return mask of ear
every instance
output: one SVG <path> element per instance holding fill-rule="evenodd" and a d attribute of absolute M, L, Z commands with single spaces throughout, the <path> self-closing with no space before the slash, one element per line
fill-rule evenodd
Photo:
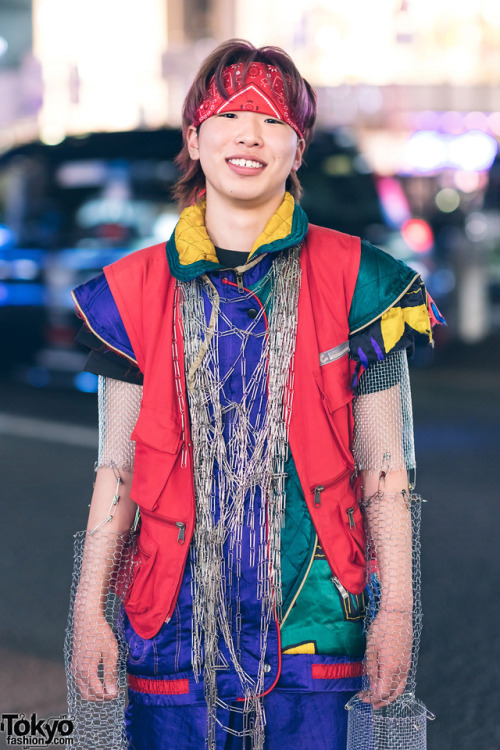
<path fill-rule="evenodd" d="M 195 126 L 192 125 L 188 127 L 186 135 L 186 141 L 190 158 L 194 160 L 199 160 L 198 132 Z"/>
<path fill-rule="evenodd" d="M 300 138 L 297 143 L 297 147 L 294 159 L 292 166 L 292 172 L 296 172 L 300 168 L 302 161 L 303 154 L 305 149 L 305 142 L 303 138 Z"/>

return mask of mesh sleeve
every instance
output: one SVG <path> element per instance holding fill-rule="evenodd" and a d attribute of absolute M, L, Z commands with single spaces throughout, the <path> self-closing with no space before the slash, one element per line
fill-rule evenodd
<path fill-rule="evenodd" d="M 70 609 L 66 631 L 64 650 L 68 692 L 68 709 L 74 725 L 71 747 L 75 750 L 125 750 L 129 747 L 126 737 L 124 720 L 127 680 L 126 670 L 127 648 L 124 636 L 124 612 L 122 602 L 132 578 L 135 535 L 100 531 L 95 534 L 80 532 L 75 535 L 74 562 Z"/>
<path fill-rule="evenodd" d="M 417 664 L 422 624 L 420 554 L 420 523 L 422 499 L 404 486 L 398 486 L 399 475 L 390 481 L 390 472 L 404 472 L 415 468 L 411 399 L 406 352 L 393 352 L 387 358 L 368 367 L 360 379 L 353 405 L 355 424 L 353 451 L 358 471 L 375 475 L 361 501 L 366 535 L 367 585 L 366 590 L 367 604 L 365 620 L 366 650 L 362 692 L 349 701 L 348 750 L 426 750 L 427 708 L 415 698 Z"/>
<path fill-rule="evenodd" d="M 113 465 L 119 469 L 132 470 L 134 464 L 135 444 L 130 438 L 139 414 L 142 395 L 142 386 L 99 376 L 98 397 L 99 425 L 99 450 L 97 468 Z"/>
<path fill-rule="evenodd" d="M 357 469 L 378 473 L 382 468 L 395 471 L 403 469 L 409 471 L 415 469 L 415 456 L 413 434 L 413 422 L 409 376 L 406 351 L 398 351 L 368 368 L 360 379 L 353 404 L 354 426 L 353 452 Z"/>

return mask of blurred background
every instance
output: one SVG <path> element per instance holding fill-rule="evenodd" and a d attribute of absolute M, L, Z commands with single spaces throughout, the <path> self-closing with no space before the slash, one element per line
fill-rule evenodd
<path fill-rule="evenodd" d="M 234 36 L 284 47 L 319 94 L 319 118 L 316 134 L 299 175 L 305 189 L 303 205 L 313 222 L 362 236 L 418 269 L 449 324 L 437 332 L 434 350 L 418 347 L 412 366 L 420 492 L 429 500 L 423 515 L 424 634 L 421 655 L 419 696 L 438 717 L 429 727 L 429 750 L 495 750 L 500 748 L 500 718 L 496 671 L 500 653 L 497 545 L 499 412 L 500 270 L 500 4 L 497 0 L 457 3 L 450 0 L 309 0 L 0 0 L 0 455 L 2 478 L 0 664 L 0 710 L 57 715 L 64 709 L 62 648 L 70 579 L 72 534 L 85 526 L 96 448 L 96 377 L 81 371 L 86 355 L 73 341 L 77 328 L 69 291 L 126 253 L 168 238 L 178 218 L 169 190 L 177 175 L 173 160 L 180 147 L 179 125 L 183 98 L 201 61 L 218 43 Z"/>

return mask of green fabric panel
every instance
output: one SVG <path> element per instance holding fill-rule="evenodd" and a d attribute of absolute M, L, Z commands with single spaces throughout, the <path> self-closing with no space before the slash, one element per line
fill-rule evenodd
<path fill-rule="evenodd" d="M 284 468 L 287 475 L 285 482 L 286 499 L 285 520 L 282 530 L 281 545 L 282 606 L 282 613 L 285 614 L 303 579 L 313 553 L 316 540 L 316 533 L 306 504 L 293 458 L 290 452 Z M 263 284 L 261 280 L 249 288 L 253 291 L 260 283 L 260 288 L 256 294 L 262 304 L 266 306 L 271 290 L 271 278 L 269 273 Z M 268 310 L 268 317 L 272 312 L 272 306 Z"/>
<path fill-rule="evenodd" d="M 315 644 L 315 653 L 325 655 L 345 655 L 355 657 L 363 657 L 365 646 L 362 612 L 364 608 L 361 604 L 363 596 L 355 597 L 350 594 L 344 610 L 342 598 L 332 580 L 332 574 L 327 560 L 315 558 L 309 574 L 292 609 L 281 630 L 282 651 L 297 645 L 311 642 Z M 353 620 L 347 620 L 346 616 L 353 616 Z"/>
<path fill-rule="evenodd" d="M 281 629 L 282 649 L 298 643 L 315 641 L 317 654 L 360 656 L 364 654 L 364 637 L 362 631 L 362 619 L 346 621 L 341 598 L 331 580 L 332 575 L 328 564 L 321 551 L 316 551 L 315 558 L 304 586 Z M 282 531 L 281 543 L 282 611 L 284 617 L 303 582 L 316 546 L 317 538 L 291 452 L 284 466 L 287 476 L 285 484 L 286 495 L 285 521 Z M 270 277 L 260 288 L 257 295 L 264 306 L 271 291 Z M 351 597 L 348 604 L 353 603 L 356 597 Z M 323 597 L 325 588 L 328 598 Z M 321 555 L 324 559 L 315 559 Z"/>
<path fill-rule="evenodd" d="M 316 533 L 306 504 L 293 458 L 290 452 L 284 468 L 287 475 L 285 482 L 286 499 L 285 522 L 282 530 L 281 543 L 282 613 L 285 614 L 303 579 L 313 553 L 316 540 Z M 260 286 L 257 296 L 262 304 L 266 306 L 271 290 L 271 278 L 269 273 L 263 285 L 261 280 L 254 285 L 250 289 Z M 271 306 L 268 311 L 268 315 L 272 314 Z"/>
<path fill-rule="evenodd" d="M 360 266 L 357 281 L 349 314 L 349 330 L 353 332 L 373 321 L 393 305 L 417 275 L 415 271 L 401 261 L 394 258 L 387 253 L 365 241 L 362 241 Z"/>
<path fill-rule="evenodd" d="M 282 609 L 283 615 L 285 615 L 296 592 L 299 588 L 306 572 L 315 547 L 316 539 L 316 533 L 304 497 L 293 458 L 291 453 L 284 467 L 288 475 L 285 483 L 286 493 L 285 523 L 282 530 L 281 545 L 282 554 L 281 559 L 282 593 L 283 604 Z"/>

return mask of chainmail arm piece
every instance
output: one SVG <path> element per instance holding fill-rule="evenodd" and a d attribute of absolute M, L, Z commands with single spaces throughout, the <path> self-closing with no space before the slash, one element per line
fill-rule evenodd
<path fill-rule="evenodd" d="M 130 579 L 132 538 L 130 532 L 137 509 L 129 496 L 133 474 L 134 443 L 129 439 L 139 412 L 142 387 L 101 377 L 99 384 L 99 454 L 96 477 L 89 515 L 87 531 L 76 535 L 74 574 L 71 605 L 65 648 L 68 682 L 68 700 L 71 714 L 75 716 L 77 741 L 82 748 L 125 748 L 124 737 L 121 729 L 125 697 L 124 646 L 118 621 L 119 606 Z"/>
<path fill-rule="evenodd" d="M 126 665 L 127 651 L 123 635 L 123 612 L 121 603 L 131 579 L 134 539 L 129 533 L 98 530 L 95 534 L 80 532 L 75 535 L 74 556 L 74 571 L 69 615 L 64 649 L 68 694 L 68 711 L 74 722 L 73 747 L 77 750 L 125 750 L 129 747 L 125 735 L 124 714 L 126 699 Z"/>
<path fill-rule="evenodd" d="M 367 616 L 366 689 L 361 698 L 379 708 L 392 702 L 412 686 L 418 645 L 420 616 L 418 540 L 417 497 L 409 494 L 407 471 L 415 468 L 410 390 L 406 352 L 395 353 L 367 370 L 362 376 L 353 407 L 355 423 L 354 456 L 360 478 L 362 504 L 364 511 L 367 535 L 368 591 L 370 606 Z"/>
<path fill-rule="evenodd" d="M 378 587 L 372 598 L 376 612 L 370 613 L 367 630 L 366 661 L 366 673 L 369 686 L 363 697 L 377 709 L 392 702 L 405 691 L 411 666 L 413 642 L 412 545 L 411 517 L 408 492 L 378 492 L 365 502 L 365 515 L 369 542 L 372 554 L 377 566 L 376 576 Z"/>

